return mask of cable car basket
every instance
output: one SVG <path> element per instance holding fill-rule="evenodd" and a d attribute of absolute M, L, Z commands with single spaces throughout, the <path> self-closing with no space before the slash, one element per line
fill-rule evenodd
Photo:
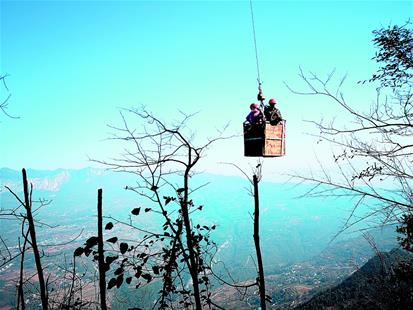
<path fill-rule="evenodd" d="M 284 156 L 286 153 L 285 143 L 286 139 L 285 131 L 286 127 L 286 121 L 284 120 L 276 125 L 272 125 L 268 122 L 262 125 L 244 126 L 244 156 L 251 157 L 277 157 Z"/>

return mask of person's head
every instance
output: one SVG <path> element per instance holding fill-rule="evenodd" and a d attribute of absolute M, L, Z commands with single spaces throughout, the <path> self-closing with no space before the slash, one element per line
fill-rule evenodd
<path fill-rule="evenodd" d="M 259 105 L 255 103 L 251 103 L 250 106 L 250 110 L 258 109 L 259 107 Z"/>
<path fill-rule="evenodd" d="M 269 100 L 269 104 L 273 106 L 276 105 L 277 102 L 276 101 L 274 98 L 272 98 Z"/>

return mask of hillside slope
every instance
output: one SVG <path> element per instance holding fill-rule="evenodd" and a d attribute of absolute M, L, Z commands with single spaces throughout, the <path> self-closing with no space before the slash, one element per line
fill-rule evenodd
<path fill-rule="evenodd" d="M 295 308 L 300 310 L 311 309 L 405 309 L 412 308 L 413 304 L 413 277 L 402 278 L 397 276 L 399 268 L 406 262 L 411 261 L 411 257 L 408 253 L 398 249 L 385 253 L 381 253 L 371 258 L 368 262 L 337 286 L 326 290 L 316 295 L 309 301 Z"/>

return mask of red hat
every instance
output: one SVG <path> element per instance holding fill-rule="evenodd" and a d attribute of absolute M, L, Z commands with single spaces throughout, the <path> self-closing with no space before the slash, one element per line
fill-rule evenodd
<path fill-rule="evenodd" d="M 259 105 L 255 103 L 251 103 L 250 106 L 251 111 L 253 109 L 259 108 Z"/>
<path fill-rule="evenodd" d="M 277 103 L 275 99 L 273 98 L 272 97 L 269 101 L 269 104 L 276 104 Z"/>

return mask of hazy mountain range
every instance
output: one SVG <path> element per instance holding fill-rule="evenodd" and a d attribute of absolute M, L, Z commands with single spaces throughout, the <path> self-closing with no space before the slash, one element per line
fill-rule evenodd
<path fill-rule="evenodd" d="M 260 185 L 261 235 L 264 259 L 266 265 L 274 265 L 302 260 L 320 253 L 329 243 L 348 217 L 352 204 L 351 200 L 332 198 L 296 198 L 309 189 L 310 185 L 305 185 L 268 183 L 263 181 Z M 38 217 L 51 224 L 62 225 L 72 224 L 82 226 L 93 223 L 93 218 L 96 212 L 96 195 L 98 188 L 103 188 L 104 213 L 118 218 L 125 219 L 133 207 L 150 204 L 135 193 L 125 190 L 125 186 L 133 186 L 137 180 L 133 174 L 117 173 L 101 169 L 86 168 L 79 170 L 69 170 L 61 169 L 48 171 L 27 169 L 29 180 L 33 185 L 33 199 L 41 198 L 50 199 L 52 203 L 39 211 Z M 193 201 L 204 206 L 204 210 L 194 215 L 194 221 L 217 224 L 217 229 L 213 236 L 231 258 L 247 258 L 249 252 L 253 253 L 252 228 L 253 201 L 248 191 L 249 181 L 241 177 L 201 174 L 193 177 L 194 187 L 206 183 L 209 184 L 193 194 Z M 21 172 L 3 168 L 0 172 L 1 187 L 0 196 L 2 209 L 16 204 L 15 200 L 3 186 L 7 186 L 20 195 L 22 190 Z M 341 234 L 340 239 L 350 238 L 356 235 Z"/>
<path fill-rule="evenodd" d="M 274 300 L 278 300 L 281 306 L 293 303 L 297 300 L 305 300 L 314 295 L 320 288 L 337 283 L 353 272 L 356 266 L 360 266 L 373 255 L 373 251 L 366 240 L 357 233 L 344 233 L 332 241 L 334 237 L 346 220 L 353 205 L 351 200 L 332 198 L 297 198 L 310 189 L 310 185 L 300 185 L 289 183 L 280 184 L 261 181 L 260 186 L 261 242 L 263 257 L 269 289 Z M 58 243 L 81 232 L 81 237 L 75 241 L 79 244 L 96 231 L 95 219 L 97 188 L 103 188 L 103 201 L 104 215 L 112 216 L 122 220 L 126 220 L 132 209 L 138 206 L 150 206 L 149 202 L 135 193 L 125 190 L 125 186 L 133 186 L 136 182 L 136 177 L 132 174 L 118 173 L 101 169 L 87 168 L 78 170 L 61 169 L 48 171 L 27 169 L 29 182 L 33 184 L 33 200 L 46 199 L 51 202 L 35 213 L 36 217 L 43 222 L 55 226 L 53 229 L 39 227 L 39 242 L 50 243 Z M 192 194 L 194 203 L 205 206 L 202 211 L 193 214 L 193 223 L 216 224 L 217 228 L 212 235 L 219 248 L 217 259 L 222 260 L 238 281 L 255 278 L 256 274 L 254 261 L 253 228 L 252 216 L 253 210 L 253 200 L 248 191 L 249 181 L 242 177 L 207 174 L 199 174 L 191 179 L 194 189 L 201 184 L 208 184 Z M 6 186 L 22 197 L 22 183 L 20 171 L 3 168 L 0 172 L 1 189 L 0 194 L 0 208 L 5 209 L 18 206 L 16 199 L 7 191 Z M 397 245 L 394 227 L 381 230 L 375 230 L 372 234 L 379 248 L 383 250 L 389 250 Z M 18 236 L 20 228 L 12 221 L 3 221 L 0 232 L 5 240 L 12 242 Z M 140 219 L 139 226 L 144 227 L 158 227 L 159 220 L 149 215 Z M 133 238 L 138 236 L 133 232 L 124 229 L 121 233 L 126 238 Z M 242 308 L 239 302 L 235 300 L 235 304 L 228 303 L 228 307 Z M 223 287 L 222 296 L 231 296 L 232 293 Z M 77 246 L 75 244 L 65 249 L 70 252 Z M 2 289 L 0 282 L 0 298 Z"/>

